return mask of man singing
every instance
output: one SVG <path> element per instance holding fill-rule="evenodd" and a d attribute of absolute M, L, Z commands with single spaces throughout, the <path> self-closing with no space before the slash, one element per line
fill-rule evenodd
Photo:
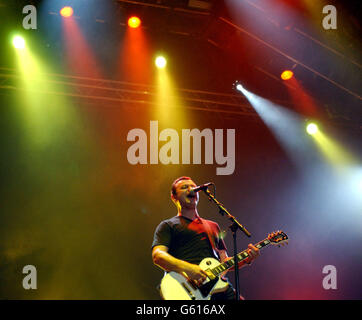
<path fill-rule="evenodd" d="M 172 185 L 171 194 L 171 198 L 177 208 L 177 215 L 169 219 L 162 221 L 156 228 L 152 245 L 152 257 L 154 264 L 168 272 L 173 271 L 180 273 L 196 284 L 201 285 L 207 276 L 206 272 L 200 268 L 199 264 L 204 258 L 213 257 L 222 262 L 228 259 L 227 250 L 224 242 L 220 237 L 220 229 L 217 223 L 200 218 L 197 210 L 197 206 L 199 198 L 198 193 L 192 192 L 196 185 L 191 178 L 183 176 L 175 180 Z M 222 299 L 235 299 L 235 291 L 229 281 L 225 291 L 213 294 L 211 300 Z M 259 254 L 259 249 L 249 243 L 248 248 L 249 257 L 243 261 L 239 263 L 239 268 L 252 262 Z"/>

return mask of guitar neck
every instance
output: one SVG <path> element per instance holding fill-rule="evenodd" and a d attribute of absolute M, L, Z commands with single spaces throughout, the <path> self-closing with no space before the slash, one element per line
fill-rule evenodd
<path fill-rule="evenodd" d="M 234 257 L 225 262 L 221 263 L 216 267 L 209 270 L 216 276 L 218 276 L 225 271 L 230 269 L 231 268 L 235 265 Z M 249 256 L 247 252 L 248 249 L 247 249 L 237 254 L 237 263 L 238 263 L 244 260 Z M 254 245 L 256 248 L 260 249 L 265 247 L 271 243 L 267 238 L 263 240 Z"/>

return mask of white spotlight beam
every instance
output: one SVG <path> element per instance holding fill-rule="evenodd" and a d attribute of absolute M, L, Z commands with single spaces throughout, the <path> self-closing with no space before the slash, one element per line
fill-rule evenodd
<path fill-rule="evenodd" d="M 242 87 L 240 91 L 242 92 L 260 117 L 270 130 L 291 158 L 302 167 L 305 167 L 305 158 L 316 148 L 311 141 L 305 137 L 305 121 L 296 113 L 279 105 L 275 104 L 270 101 L 250 92 Z"/>

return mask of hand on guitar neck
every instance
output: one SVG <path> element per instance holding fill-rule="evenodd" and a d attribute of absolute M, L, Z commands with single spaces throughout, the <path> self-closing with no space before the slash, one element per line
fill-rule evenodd
<path fill-rule="evenodd" d="M 238 268 L 240 268 L 244 266 L 245 265 L 250 265 L 260 254 L 260 250 L 250 243 L 248 246 L 248 248 L 246 251 L 248 254 L 248 258 L 247 258 L 243 260 L 238 263 Z M 223 262 L 227 261 L 233 258 L 234 257 L 227 257 Z M 229 271 L 234 271 L 235 267 L 233 267 L 228 270 Z M 222 276 L 223 276 L 227 273 L 225 272 Z"/>

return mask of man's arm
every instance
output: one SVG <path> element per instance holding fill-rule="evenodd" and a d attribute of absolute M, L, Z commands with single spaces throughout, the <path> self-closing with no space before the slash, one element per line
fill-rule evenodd
<path fill-rule="evenodd" d="M 160 245 L 156 245 L 152 251 L 152 255 L 153 263 L 161 268 L 166 271 L 174 271 L 184 275 L 192 280 L 199 281 L 201 282 L 206 279 L 207 275 L 206 272 L 201 269 L 198 265 L 189 263 L 185 261 L 178 259 L 174 257 L 168 253 L 168 247 Z"/>

